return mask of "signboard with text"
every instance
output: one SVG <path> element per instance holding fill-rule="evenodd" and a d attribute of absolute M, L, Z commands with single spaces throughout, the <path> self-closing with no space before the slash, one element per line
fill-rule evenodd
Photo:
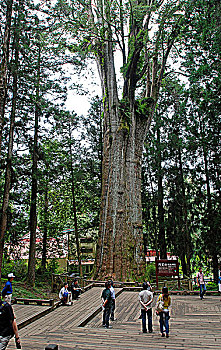
<path fill-rule="evenodd" d="M 158 287 L 158 276 L 166 276 L 170 277 L 171 276 L 178 276 L 178 285 L 180 288 L 179 271 L 179 265 L 178 260 L 169 260 L 163 259 L 165 260 L 155 260 L 156 266 L 156 275 L 157 289 Z"/>

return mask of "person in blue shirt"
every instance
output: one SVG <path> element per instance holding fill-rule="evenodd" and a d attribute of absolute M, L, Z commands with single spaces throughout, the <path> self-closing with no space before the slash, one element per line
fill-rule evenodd
<path fill-rule="evenodd" d="M 12 282 L 15 277 L 13 273 L 9 273 L 8 276 L 8 280 L 5 285 L 5 286 L 2 291 L 2 297 L 4 300 L 6 302 L 10 304 L 11 304 L 12 294 L 13 290 L 12 289 Z"/>
<path fill-rule="evenodd" d="M 221 272 L 220 270 L 220 275 L 218 279 L 219 291 L 220 293 L 221 291 Z"/>

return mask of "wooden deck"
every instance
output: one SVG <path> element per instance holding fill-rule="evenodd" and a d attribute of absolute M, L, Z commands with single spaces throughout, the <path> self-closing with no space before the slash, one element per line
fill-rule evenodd
<path fill-rule="evenodd" d="M 40 314 L 40 313 L 49 309 L 49 306 L 28 305 L 17 304 L 15 304 L 14 303 L 13 308 L 16 318 L 17 324 L 20 325 L 29 320 L 34 316 L 36 316 Z"/>
<path fill-rule="evenodd" d="M 137 292 L 124 292 L 117 297 L 116 304 L 116 311 L 115 315 L 117 320 L 112 322 L 113 329 L 104 329 L 101 324 L 102 318 L 102 314 L 95 315 L 84 327 L 79 327 L 86 318 L 100 308 L 101 300 L 100 299 L 102 288 L 94 287 L 80 296 L 82 297 L 71 306 L 63 306 L 56 309 L 47 315 L 31 324 L 20 330 L 20 336 L 23 350 L 44 350 L 46 345 L 50 343 L 59 344 L 59 350 L 68 350 L 72 349 L 79 350 L 124 350 L 157 349 L 182 350 L 202 349 L 204 350 L 221 349 L 221 306 L 220 297 L 214 296 L 206 296 L 205 300 L 200 300 L 198 296 L 172 296 L 172 301 L 170 325 L 170 339 L 161 338 L 159 332 L 159 320 L 155 314 L 153 316 L 153 324 L 154 332 L 145 334 L 141 333 L 141 320 L 139 319 L 140 311 Z M 11 340 L 8 349 L 15 350 L 14 340 Z M 15 308 L 15 312 L 19 324 L 19 314 L 22 311 Z M 39 305 L 35 308 L 42 308 Z"/>

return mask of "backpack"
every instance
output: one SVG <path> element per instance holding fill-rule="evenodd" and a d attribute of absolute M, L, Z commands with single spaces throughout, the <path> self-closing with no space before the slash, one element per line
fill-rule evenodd
<path fill-rule="evenodd" d="M 164 309 L 164 301 L 161 299 L 159 299 L 156 305 L 156 309 L 158 312 L 162 312 Z"/>
<path fill-rule="evenodd" d="M 0 317 L 1 317 L 3 313 L 3 309 L 6 304 L 6 302 L 2 302 L 2 304 L 0 306 Z"/>

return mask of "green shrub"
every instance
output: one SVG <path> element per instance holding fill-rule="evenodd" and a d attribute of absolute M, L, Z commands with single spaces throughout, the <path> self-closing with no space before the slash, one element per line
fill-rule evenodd
<path fill-rule="evenodd" d="M 208 282 L 206 285 L 206 289 L 212 291 L 218 291 L 218 285 L 216 283 L 212 282 Z"/>
<path fill-rule="evenodd" d="M 25 261 L 24 260 L 21 260 L 17 261 L 10 261 L 4 262 L 4 264 L 2 270 L 2 276 L 6 278 L 8 278 L 7 277 L 9 273 L 13 273 L 16 277 L 16 280 L 20 280 L 21 281 L 25 279 L 27 274 L 27 265 Z"/>
<path fill-rule="evenodd" d="M 148 263 L 146 269 L 147 280 L 152 283 L 156 280 L 156 267 L 155 263 Z"/>

